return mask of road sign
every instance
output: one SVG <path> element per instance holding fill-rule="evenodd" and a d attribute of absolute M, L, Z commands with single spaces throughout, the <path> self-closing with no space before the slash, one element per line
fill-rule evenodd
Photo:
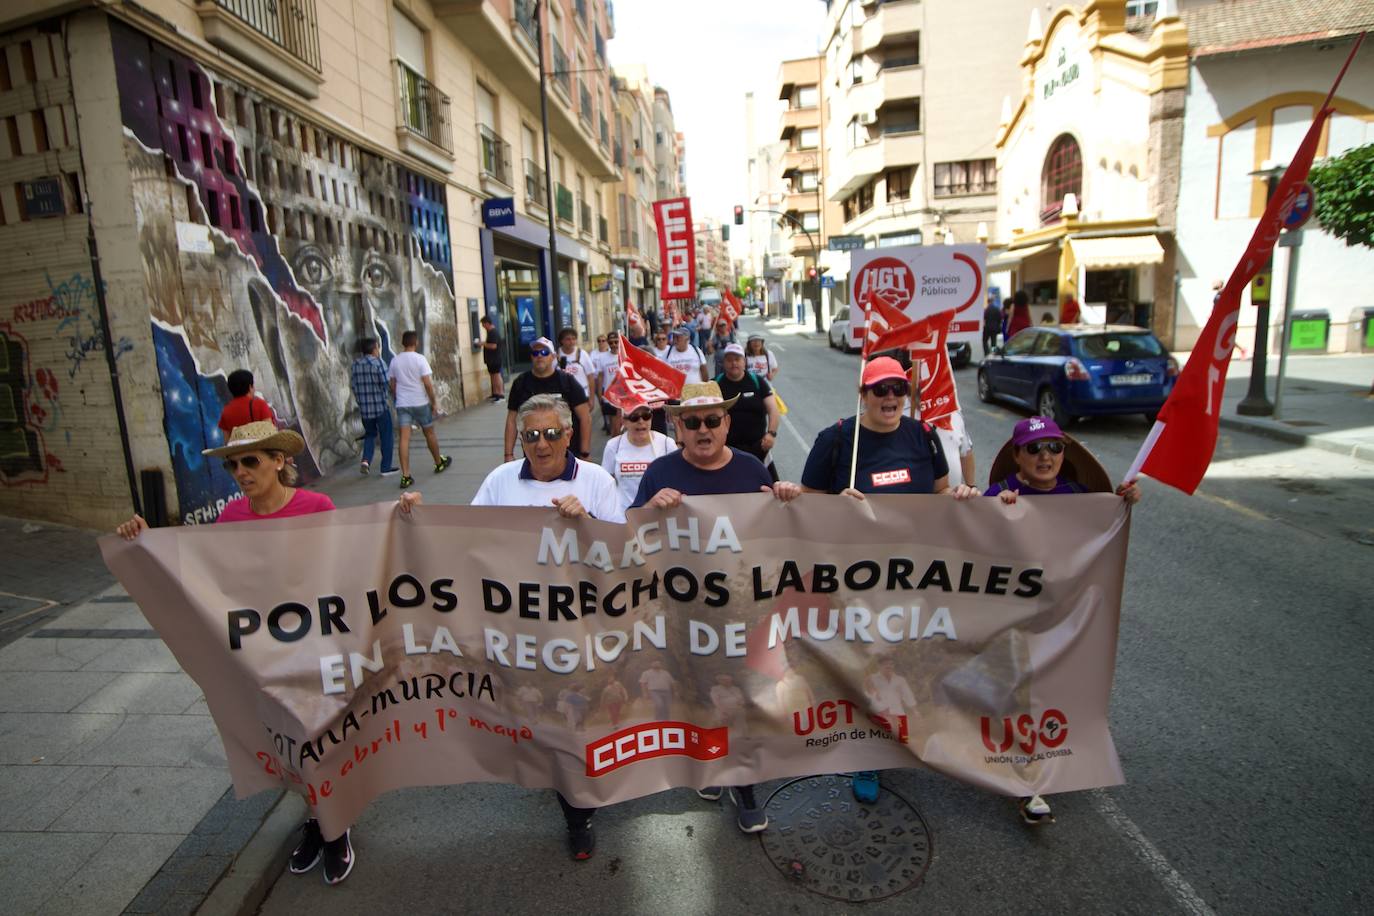
<path fill-rule="evenodd" d="M 850 276 L 853 302 L 861 305 L 871 295 L 877 296 L 915 321 L 943 311 L 955 310 L 948 340 L 953 341 L 976 341 L 981 339 L 981 324 L 986 290 L 984 278 L 986 247 L 982 245 L 913 246 L 857 250 L 851 254 Z M 863 322 L 851 316 L 851 328 Z"/>
<path fill-rule="evenodd" d="M 1279 247 L 1292 248 L 1300 247 L 1303 242 L 1303 231 L 1299 228 L 1282 233 L 1277 243 Z"/>
<path fill-rule="evenodd" d="M 862 236 L 852 235 L 845 236 L 831 236 L 828 241 L 828 249 L 832 251 L 848 251 L 860 249 L 864 248 L 864 240 Z"/>
<path fill-rule="evenodd" d="M 836 287 L 836 282 L 834 276 L 825 275 L 821 277 L 820 287 L 824 289 L 830 289 Z"/>
<path fill-rule="evenodd" d="M 1299 188 L 1296 193 L 1291 206 L 1283 219 L 1283 229 L 1294 230 L 1300 228 L 1309 220 L 1314 210 L 1315 202 L 1315 191 L 1309 183 L 1304 182 Z"/>

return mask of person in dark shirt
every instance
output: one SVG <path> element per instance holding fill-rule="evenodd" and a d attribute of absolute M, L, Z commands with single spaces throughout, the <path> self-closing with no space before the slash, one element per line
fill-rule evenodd
<path fill-rule="evenodd" d="M 983 320 L 982 339 L 983 356 L 987 357 L 995 346 L 1003 324 L 1001 308 L 990 292 L 987 297 Z"/>
<path fill-rule="evenodd" d="M 724 370 L 715 380 L 722 392 L 722 397 L 736 401 L 730 411 L 731 426 L 726 445 L 756 456 L 769 469 L 771 480 L 778 480 L 776 467 L 768 462 L 768 456 L 775 444 L 781 417 L 774 394 L 768 381 L 745 369 L 746 358 L 743 347 L 735 342 L 725 345 L 723 356 Z"/>
<path fill-rule="evenodd" d="M 768 492 L 784 503 L 794 499 L 802 492 L 797 484 L 784 481 L 774 483 L 761 462 L 752 455 L 726 445 L 731 425 L 730 409 L 736 401 L 724 398 L 718 383 L 712 382 L 684 384 L 678 403 L 666 407 L 674 421 L 682 448 L 653 461 L 645 472 L 631 508 L 644 507 L 670 509 L 680 506 L 683 496 Z M 737 823 L 742 832 L 753 833 L 767 829 L 767 813 L 757 803 L 753 785 L 730 787 L 729 792 L 738 809 Z M 713 786 L 698 790 L 701 796 L 709 800 L 720 799 L 722 787 Z"/>
<path fill-rule="evenodd" d="M 502 373 L 502 339 L 494 321 L 489 315 L 483 315 L 480 322 L 486 338 L 482 341 L 484 365 L 490 377 L 491 389 L 490 401 L 495 402 L 504 399 L 504 381 Z"/>
<path fill-rule="evenodd" d="M 578 458 L 586 459 L 590 457 L 591 424 L 589 399 L 582 385 L 570 375 L 557 369 L 554 363 L 554 346 L 548 338 L 539 338 L 530 345 L 532 369 L 518 376 L 512 383 L 507 401 L 508 409 L 504 438 L 505 461 L 513 460 L 516 435 L 516 414 L 522 404 L 535 394 L 551 394 L 560 396 L 567 402 L 573 413 L 572 448 Z"/>

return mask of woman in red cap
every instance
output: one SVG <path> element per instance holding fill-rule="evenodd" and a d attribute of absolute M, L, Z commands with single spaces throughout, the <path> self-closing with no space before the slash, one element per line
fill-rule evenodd
<path fill-rule="evenodd" d="M 980 495 L 975 487 L 963 485 L 951 489 L 947 461 L 937 435 L 929 426 L 904 414 L 903 406 L 912 392 L 909 378 L 900 363 L 891 357 L 878 357 L 865 364 L 859 389 L 863 411 L 821 431 L 809 453 L 801 479 L 803 492 L 843 494 L 863 500 L 865 494 L 950 494 L 961 500 Z M 871 803 L 877 800 L 879 785 L 877 772 L 869 771 L 854 774 L 853 791 L 860 802 Z M 856 434 L 858 439 L 852 487 L 850 481 Z"/>

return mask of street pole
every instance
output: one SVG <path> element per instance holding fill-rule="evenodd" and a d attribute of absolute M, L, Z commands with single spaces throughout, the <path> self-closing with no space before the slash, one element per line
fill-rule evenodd
<path fill-rule="evenodd" d="M 1284 239 L 1291 239 L 1291 244 L 1287 246 L 1289 253 L 1288 258 L 1282 333 L 1280 341 L 1280 352 L 1273 409 L 1273 415 L 1276 420 L 1280 418 L 1283 385 L 1289 346 L 1290 326 L 1297 285 L 1296 280 L 1302 240 L 1302 229 L 1285 232 L 1279 243 L 1283 244 Z"/>
<path fill-rule="evenodd" d="M 1247 395 L 1236 405 L 1237 414 L 1248 416 L 1268 416 L 1274 414 L 1274 405 L 1268 400 L 1266 392 L 1267 350 L 1269 333 L 1270 303 L 1267 299 L 1256 304 L 1257 310 L 1251 375 Z M 1267 201 L 1272 198 L 1281 169 L 1272 167 L 1264 170 L 1267 183 Z M 1260 274 L 1272 278 L 1273 257 L 1271 252 L 1265 267 L 1261 268 Z"/>
<path fill-rule="evenodd" d="M 816 298 L 813 302 L 816 330 L 823 333 L 825 331 L 819 309 L 819 297 L 821 277 L 819 261 L 820 248 L 813 234 L 799 221 L 785 212 L 761 208 L 756 208 L 748 211 L 750 213 L 763 213 L 776 215 L 785 219 L 802 231 L 807 237 L 813 253 L 813 263 L 817 271 L 814 287 Z"/>
<path fill-rule="evenodd" d="M 545 37 L 543 0 L 536 0 L 534 15 L 539 37 L 538 57 L 539 61 L 541 120 L 545 170 L 545 181 L 549 243 L 548 247 L 550 303 L 549 312 L 551 318 L 561 314 L 561 303 L 558 265 L 556 219 L 556 203 L 553 187 L 548 112 L 547 69 L 545 65 Z M 558 320 L 554 318 L 554 328 L 547 329 L 547 336 L 554 337 L 557 333 Z"/>

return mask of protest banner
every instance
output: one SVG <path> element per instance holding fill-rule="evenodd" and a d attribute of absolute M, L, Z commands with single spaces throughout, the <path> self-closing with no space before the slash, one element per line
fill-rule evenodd
<path fill-rule="evenodd" d="M 374 796 L 394 788 L 487 781 L 556 788 L 578 806 L 614 803 L 676 786 L 735 785 L 795 775 L 921 765 L 993 791 L 1019 796 L 1115 785 L 1123 779 L 1107 723 L 1130 512 L 1112 495 L 1083 495 L 1070 500 L 959 501 L 931 496 L 845 498 L 806 496 L 786 505 L 765 494 L 691 498 L 672 511 L 632 510 L 625 526 L 533 508 L 419 507 L 407 518 L 387 503 L 281 520 L 146 531 L 133 543 L 107 536 L 100 545 L 107 563 L 202 691 L 220 732 L 239 796 L 283 785 L 303 794 L 329 837 L 353 822 Z"/>
<path fill-rule="evenodd" d="M 980 341 L 985 281 L 986 245 L 933 245 L 862 249 L 850 252 L 850 274 L 853 279 L 854 302 L 866 303 L 873 297 L 913 321 L 919 321 L 941 312 L 952 311 L 949 341 Z M 863 326 L 854 326 L 851 313 L 851 331 L 855 343 L 864 339 Z"/>
<path fill-rule="evenodd" d="M 689 197 L 657 200 L 652 205 L 657 228 L 662 278 L 660 300 L 691 299 L 697 295 L 695 269 L 695 245 Z"/>

